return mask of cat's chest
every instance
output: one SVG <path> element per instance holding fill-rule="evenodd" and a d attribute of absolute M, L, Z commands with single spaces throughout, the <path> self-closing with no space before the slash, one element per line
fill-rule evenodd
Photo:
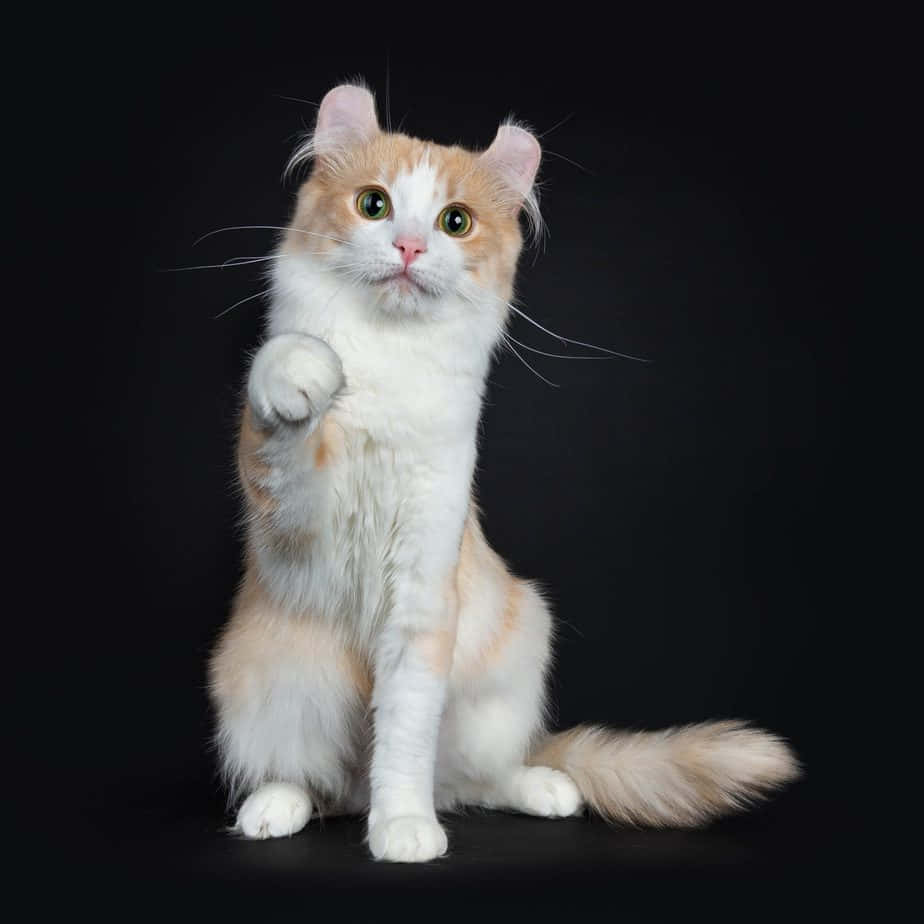
<path fill-rule="evenodd" d="M 390 541 L 403 531 L 426 523 L 429 509 L 440 507 L 439 501 L 452 496 L 468 496 L 476 452 L 474 429 L 456 432 L 443 421 L 431 422 L 426 415 L 415 420 L 411 413 L 385 420 L 368 406 L 358 410 L 352 405 L 355 397 L 341 401 L 329 414 L 324 424 L 324 437 L 332 447 L 325 459 L 332 519 L 339 526 L 378 543 Z"/>
<path fill-rule="evenodd" d="M 351 437 L 354 446 L 361 447 L 381 459 L 395 459 L 389 469 L 397 472 L 438 459 L 445 453 L 470 442 L 477 428 L 483 387 L 483 372 L 479 369 L 461 371 L 432 354 L 426 355 L 417 350 L 388 349 L 386 344 L 374 349 L 348 341 L 339 343 L 332 337 L 343 366 L 345 386 L 335 402 L 334 413 L 339 423 Z"/>
<path fill-rule="evenodd" d="M 327 515 L 312 564 L 323 562 L 322 572 L 328 575 L 324 592 L 338 600 L 338 612 L 345 603 L 341 616 L 356 620 L 359 632 L 377 624 L 388 605 L 387 586 L 402 582 L 410 575 L 434 570 L 433 562 L 446 558 L 445 544 L 460 535 L 468 507 L 475 452 L 474 444 L 453 453 L 432 451 L 425 453 L 376 439 L 367 431 L 346 425 L 334 410 L 326 424 L 328 430 L 340 427 L 341 443 L 325 471 Z"/>
<path fill-rule="evenodd" d="M 381 382 L 364 374 L 351 377 L 348 358 L 344 364 L 347 385 L 324 420 L 324 434 L 333 444 L 328 470 L 331 523 L 339 546 L 349 545 L 376 561 L 389 561 L 396 543 L 408 548 L 425 540 L 426 535 L 447 526 L 454 530 L 456 521 L 467 509 L 476 454 L 476 433 L 479 405 L 472 395 L 438 382 L 413 388 L 406 382 Z"/>

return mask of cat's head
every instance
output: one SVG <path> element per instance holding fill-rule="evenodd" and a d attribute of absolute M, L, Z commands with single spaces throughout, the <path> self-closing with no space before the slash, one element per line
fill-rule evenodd
<path fill-rule="evenodd" d="M 312 172 L 301 188 L 286 247 L 289 252 L 317 262 L 360 293 L 373 311 L 404 317 L 435 315 L 448 303 L 495 301 L 499 314 L 511 296 L 513 277 L 523 242 L 518 219 L 522 211 L 535 228 L 539 219 L 534 182 L 542 151 L 536 138 L 522 127 L 503 123 L 490 147 L 481 153 L 436 144 L 380 129 L 372 95 L 362 87 L 344 84 L 328 92 L 320 105 L 314 134 L 293 156 L 293 164 L 312 159 Z"/>

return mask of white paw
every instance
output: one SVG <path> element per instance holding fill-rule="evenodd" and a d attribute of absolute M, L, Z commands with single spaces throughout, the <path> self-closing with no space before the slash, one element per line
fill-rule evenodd
<path fill-rule="evenodd" d="M 369 827 L 369 847 L 375 859 L 396 862 L 425 862 L 445 854 L 448 847 L 448 841 L 444 830 L 435 819 L 422 816 L 408 816 L 389 818 Z"/>
<path fill-rule="evenodd" d="M 272 425 L 281 421 L 294 423 L 321 416 L 327 411 L 333 398 L 344 383 L 341 360 L 326 342 L 310 336 L 298 334 L 284 334 L 272 338 L 265 343 L 254 358 L 248 381 L 248 398 L 254 411 L 262 422 Z"/>
<path fill-rule="evenodd" d="M 578 814 L 582 809 L 583 803 L 579 790 L 567 774 L 547 767 L 536 766 L 525 768 L 519 772 L 513 783 L 514 805 L 522 812 L 543 817 L 565 817 Z"/>
<path fill-rule="evenodd" d="M 245 800 L 238 813 L 236 828 L 248 838 L 259 839 L 290 836 L 304 828 L 308 821 L 311 813 L 311 801 L 307 793 L 299 787 L 288 783 L 269 783 L 260 787 Z"/>

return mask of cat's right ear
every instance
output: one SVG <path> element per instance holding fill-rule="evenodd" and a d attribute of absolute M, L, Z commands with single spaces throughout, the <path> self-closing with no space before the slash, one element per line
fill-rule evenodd
<path fill-rule="evenodd" d="M 336 87 L 327 93 L 320 104 L 312 145 L 316 155 L 323 157 L 367 141 L 379 133 L 374 97 L 365 87 L 347 84 Z"/>

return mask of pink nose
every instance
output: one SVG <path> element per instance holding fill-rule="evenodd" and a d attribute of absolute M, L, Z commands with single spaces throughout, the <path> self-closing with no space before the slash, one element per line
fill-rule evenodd
<path fill-rule="evenodd" d="M 427 251 L 426 242 L 420 236 L 406 235 L 399 235 L 393 242 L 395 247 L 400 251 L 404 264 L 405 268 L 409 266 L 421 254 Z"/>

